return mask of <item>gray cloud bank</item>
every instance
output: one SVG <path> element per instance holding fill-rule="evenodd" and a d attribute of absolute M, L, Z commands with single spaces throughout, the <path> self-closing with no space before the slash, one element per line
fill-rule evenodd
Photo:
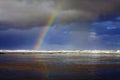
<path fill-rule="evenodd" d="M 14 27 L 23 28 L 28 28 L 34 26 L 44 26 L 44 25 L 48 19 L 49 15 L 50 17 L 51 12 L 53 12 L 56 6 L 56 4 L 61 0 L 0 0 L 0 23 L 3 23 L 15 25 L 19 25 L 21 26 L 16 26 Z M 87 21 L 98 20 L 100 15 L 105 15 L 120 14 L 120 8 L 119 10 L 120 4 L 120 0 L 64 0 L 63 4 L 61 9 L 57 15 L 55 22 L 61 24 L 68 23 L 76 21 L 80 21 L 82 22 Z M 8 27 L 11 28 L 12 26 Z"/>

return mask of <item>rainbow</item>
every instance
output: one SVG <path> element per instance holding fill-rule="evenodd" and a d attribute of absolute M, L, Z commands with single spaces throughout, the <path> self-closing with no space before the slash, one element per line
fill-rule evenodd
<path fill-rule="evenodd" d="M 45 24 L 45 26 L 42 31 L 41 33 L 40 31 L 40 34 L 36 43 L 34 47 L 34 50 L 37 50 L 41 48 L 41 47 L 44 42 L 45 38 L 47 35 L 50 29 L 50 28 L 54 21 L 56 17 L 58 12 L 61 10 L 63 2 L 65 1 L 63 0 L 59 0 L 55 7 L 55 8 L 51 13 L 48 19 Z"/>

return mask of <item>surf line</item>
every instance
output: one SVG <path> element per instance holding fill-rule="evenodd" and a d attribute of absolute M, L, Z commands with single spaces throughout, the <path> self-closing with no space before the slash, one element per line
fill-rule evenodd
<path fill-rule="evenodd" d="M 41 49 L 42 46 L 47 35 L 49 31 L 51 26 L 55 20 L 55 19 L 57 16 L 57 15 L 61 9 L 63 4 L 64 0 L 59 0 L 56 5 L 54 9 L 51 13 L 48 19 L 45 24 L 45 27 L 43 27 L 42 32 L 39 33 L 39 36 L 37 42 L 35 43 L 34 50 L 38 50 Z"/>

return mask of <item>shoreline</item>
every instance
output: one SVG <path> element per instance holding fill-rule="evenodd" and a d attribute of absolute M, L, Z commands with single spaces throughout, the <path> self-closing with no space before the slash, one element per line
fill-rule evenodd
<path fill-rule="evenodd" d="M 0 50 L 0 54 L 120 54 L 120 50 L 45 50 L 47 51 L 43 50 L 45 51 L 33 50 Z"/>

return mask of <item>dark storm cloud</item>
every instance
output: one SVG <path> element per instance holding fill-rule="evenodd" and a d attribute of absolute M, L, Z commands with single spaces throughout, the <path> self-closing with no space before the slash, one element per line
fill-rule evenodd
<path fill-rule="evenodd" d="M 11 25 L 13 26 L 9 26 L 5 27 L 8 28 L 25 28 L 29 28 L 35 26 L 44 26 L 44 25 L 51 13 L 54 9 L 59 0 L 0 0 L 0 22 L 3 23 Z M 119 10 L 120 4 L 120 0 L 64 0 L 64 4 L 63 2 L 61 10 L 57 15 L 55 23 L 63 24 L 66 23 L 77 22 L 86 22 L 90 21 L 99 20 L 101 16 L 104 18 L 108 18 L 105 16 L 110 16 L 110 15 L 114 16 L 114 15 L 116 16 L 120 14 L 120 8 Z"/>
<path fill-rule="evenodd" d="M 37 40 L 38 35 L 40 30 L 38 29 L 40 28 L 33 28 L 35 29 L 21 30 L 11 29 L 4 31 L 0 31 L 0 49 L 33 49 L 33 47 L 35 43 Z"/>

